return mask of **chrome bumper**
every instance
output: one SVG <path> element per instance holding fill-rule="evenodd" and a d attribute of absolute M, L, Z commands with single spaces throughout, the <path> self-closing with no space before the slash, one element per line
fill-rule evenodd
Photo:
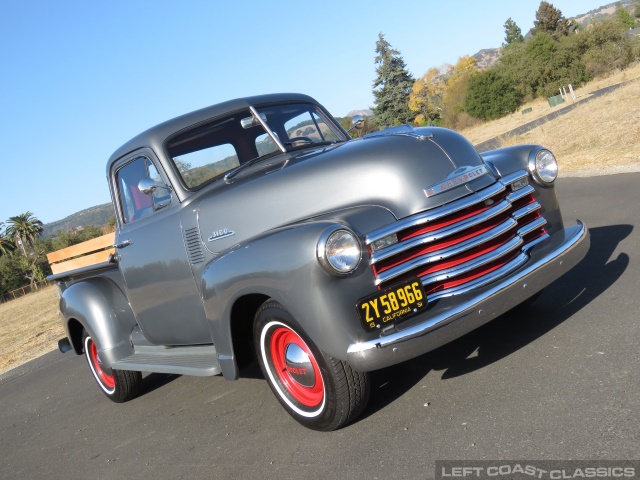
<path fill-rule="evenodd" d="M 566 228 L 554 234 L 548 239 L 532 249 L 529 261 L 521 268 L 512 274 L 489 285 L 459 296 L 450 298 L 451 306 L 436 312 L 425 312 L 420 318 L 398 325 L 394 331 L 375 339 L 349 345 L 347 352 L 347 360 L 354 369 L 360 371 L 370 371 L 386 367 L 418 356 L 445 344 L 477 328 L 513 308 L 560 277 L 574 266 L 585 256 L 590 244 L 588 228 L 578 219 L 578 225 Z"/>

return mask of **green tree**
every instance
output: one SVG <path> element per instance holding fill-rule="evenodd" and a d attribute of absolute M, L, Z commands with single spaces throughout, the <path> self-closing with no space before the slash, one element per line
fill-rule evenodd
<path fill-rule="evenodd" d="M 32 212 L 27 212 L 16 216 L 8 218 L 8 226 L 6 229 L 7 236 L 16 243 L 16 245 L 20 246 L 24 256 L 27 257 L 25 243 L 28 243 L 33 249 L 33 241 L 40 236 L 43 230 L 43 225 L 41 221 L 35 217 L 34 217 Z"/>
<path fill-rule="evenodd" d="M 508 18 L 504 25 L 505 31 L 505 43 L 503 43 L 503 47 L 515 43 L 522 43 L 524 40 L 521 30 L 517 25 L 515 21 L 510 18 Z"/>
<path fill-rule="evenodd" d="M 502 75 L 498 69 L 493 68 L 473 74 L 469 79 L 467 91 L 464 106 L 466 112 L 473 117 L 488 120 L 498 118 L 515 111 L 521 103 L 519 95 L 512 81 Z"/>
<path fill-rule="evenodd" d="M 616 11 L 616 16 L 621 24 L 625 26 L 627 29 L 634 28 L 636 24 L 635 20 L 629 12 L 622 4 L 618 4 Z"/>
<path fill-rule="evenodd" d="M 555 41 L 551 35 L 543 32 L 537 32 L 523 44 L 515 44 L 504 50 L 501 55 L 500 66 L 503 76 L 511 80 L 522 97 L 527 100 L 542 96 L 548 96 L 554 94 L 560 86 L 570 84 L 576 86 L 589 79 L 582 58 L 584 47 L 580 43 L 581 34 L 564 37 Z"/>
<path fill-rule="evenodd" d="M 406 69 L 406 65 L 399 51 L 395 49 L 385 40 L 384 35 L 380 32 L 376 47 L 375 63 L 379 66 L 376 69 L 377 76 L 373 84 L 373 92 L 375 99 L 375 105 L 374 110 L 378 124 L 385 127 L 412 122 L 414 114 L 409 108 L 408 104 L 412 86 L 414 81 L 411 75 Z"/>
<path fill-rule="evenodd" d="M 536 19 L 534 22 L 534 26 L 533 33 L 537 33 L 542 32 L 547 33 L 555 37 L 562 35 L 568 35 L 571 26 L 571 22 L 565 19 L 560 10 L 555 8 L 550 2 L 542 1 L 535 15 Z"/>
<path fill-rule="evenodd" d="M 9 238 L 6 237 L 3 231 L 4 223 L 0 221 L 0 256 L 5 255 L 5 256 L 10 254 L 13 252 L 14 246 L 13 242 L 11 242 Z"/>
<path fill-rule="evenodd" d="M 31 258 L 27 258 L 21 255 L 0 256 L 0 276 L 2 287 L 2 294 L 19 288 L 23 286 L 28 282 L 34 289 L 36 281 L 44 280 L 45 276 L 41 264 L 38 260 Z"/>
<path fill-rule="evenodd" d="M 50 243 L 50 247 L 51 251 L 55 251 L 93 239 L 98 237 L 104 235 L 103 229 L 92 225 L 86 225 L 81 230 L 73 231 L 71 230 L 62 232 L 60 231 L 56 232 L 56 236 Z"/>
<path fill-rule="evenodd" d="M 592 27 L 580 33 L 576 39 L 581 42 L 584 52 L 582 57 L 588 74 L 593 77 L 607 74 L 615 70 L 624 69 L 634 60 L 633 41 L 626 36 L 627 27 L 615 16 L 595 23 Z"/>

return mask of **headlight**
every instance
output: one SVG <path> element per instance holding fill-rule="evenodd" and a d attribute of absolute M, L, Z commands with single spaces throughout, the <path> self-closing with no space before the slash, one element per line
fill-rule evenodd
<path fill-rule="evenodd" d="M 536 182 L 544 186 L 549 186 L 556 180 L 558 171 L 558 164 L 553 154 L 549 150 L 541 149 L 535 154 L 535 157 L 531 158 L 529 164 L 529 169 Z"/>
<path fill-rule="evenodd" d="M 317 250 L 318 259 L 320 263 L 330 274 L 339 276 L 348 274 L 354 271 L 360 263 L 361 257 L 361 245 L 356 235 L 349 230 L 343 227 L 333 227 L 324 232 L 318 243 Z"/>

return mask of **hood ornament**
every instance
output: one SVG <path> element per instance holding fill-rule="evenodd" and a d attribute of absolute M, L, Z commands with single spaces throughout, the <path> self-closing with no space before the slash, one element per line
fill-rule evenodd
<path fill-rule="evenodd" d="M 213 232 L 213 233 L 208 239 L 209 242 L 211 242 L 225 238 L 235 235 L 235 231 L 230 229 L 225 228 L 218 230 Z"/>
<path fill-rule="evenodd" d="M 424 189 L 426 196 L 429 197 L 439 194 L 472 181 L 488 173 L 486 166 L 481 165 L 479 166 L 466 166 L 456 169 L 441 181 Z"/>

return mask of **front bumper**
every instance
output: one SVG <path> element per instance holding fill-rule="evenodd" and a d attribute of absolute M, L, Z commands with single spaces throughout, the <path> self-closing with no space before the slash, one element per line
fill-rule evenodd
<path fill-rule="evenodd" d="M 589 233 L 584 223 L 578 220 L 578 224 L 555 233 L 546 241 L 533 248 L 528 262 L 516 272 L 491 284 L 472 292 L 452 298 L 453 306 L 439 311 L 435 314 L 428 311 L 405 327 L 400 323 L 393 332 L 375 339 L 349 345 L 347 352 L 347 360 L 354 369 L 360 371 L 371 371 L 399 363 L 433 350 L 477 328 L 513 308 L 557 279 L 573 267 L 585 256 L 590 244 Z"/>

